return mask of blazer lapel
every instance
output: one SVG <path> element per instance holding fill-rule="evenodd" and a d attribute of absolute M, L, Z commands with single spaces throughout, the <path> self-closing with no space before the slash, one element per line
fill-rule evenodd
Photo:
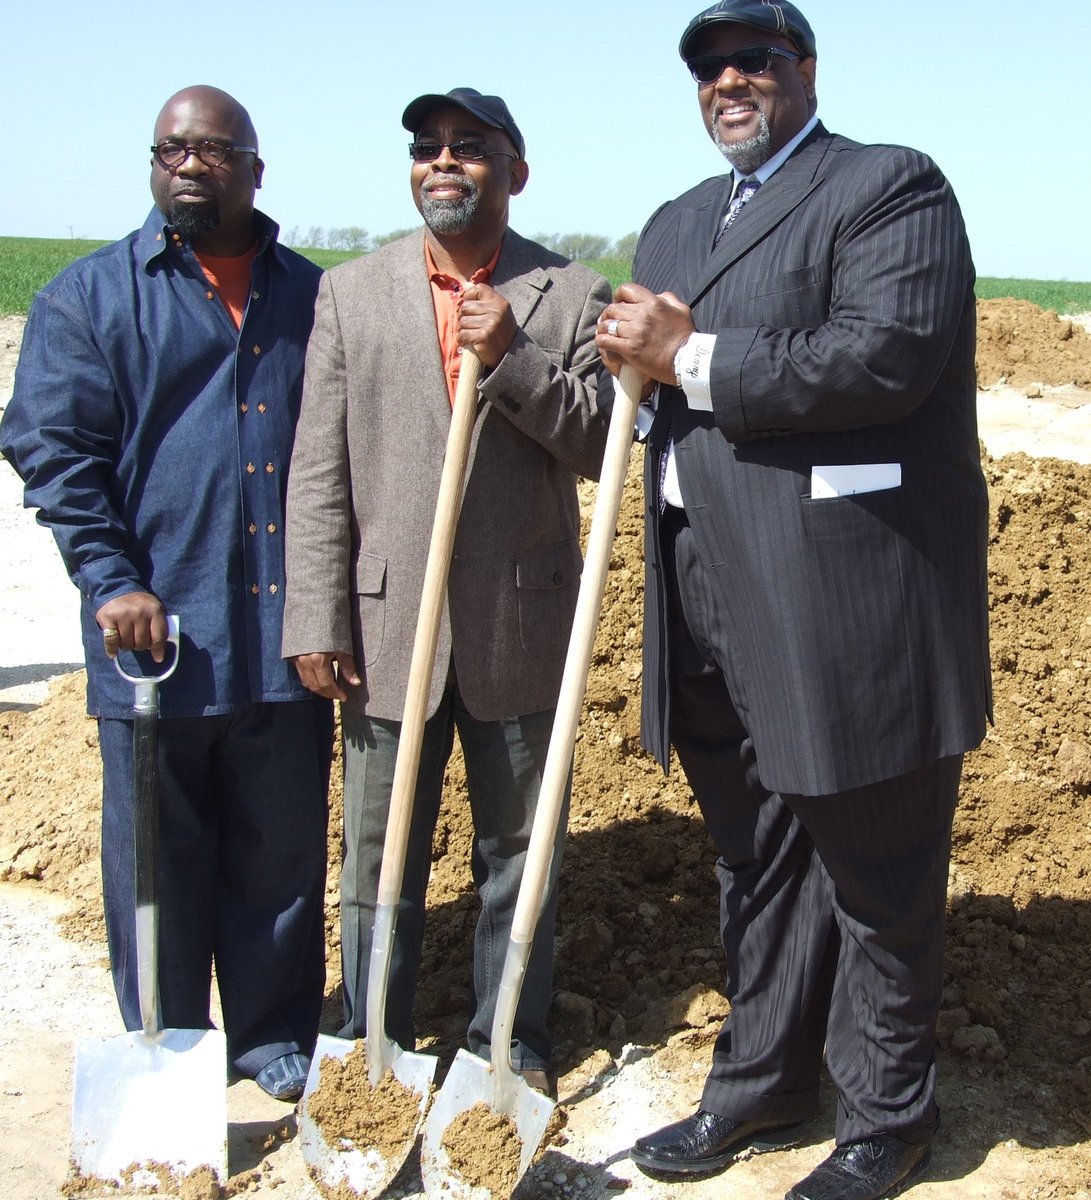
<path fill-rule="evenodd" d="M 821 124 L 759 191 L 740 216 L 726 231 L 710 255 L 706 256 L 683 300 L 692 307 L 732 264 L 748 252 L 805 199 L 821 182 L 819 169 L 830 142 Z M 712 244 L 710 238 L 701 243 L 704 248 Z"/>
<path fill-rule="evenodd" d="M 490 284 L 508 301 L 518 326 L 524 329 L 545 291 L 552 285 L 549 273 L 536 264 L 527 252 L 525 240 L 509 228 L 505 234 L 501 252 Z"/>
<path fill-rule="evenodd" d="M 698 287 L 709 263 L 709 255 L 733 186 L 733 177 L 730 173 L 723 177 L 723 188 L 711 191 L 701 206 L 694 211 L 693 227 L 689 229 L 679 229 L 679 260 L 682 264 L 682 278 L 685 292 Z"/>
<path fill-rule="evenodd" d="M 422 407 L 445 443 L 450 426 L 451 410 L 443 361 L 440 351 L 434 304 L 425 259 L 423 231 L 416 239 L 406 239 L 402 254 L 389 266 L 390 296 L 396 298 L 396 309 L 390 313 L 389 337 L 394 341 L 406 366 L 406 378 L 422 397 Z"/>

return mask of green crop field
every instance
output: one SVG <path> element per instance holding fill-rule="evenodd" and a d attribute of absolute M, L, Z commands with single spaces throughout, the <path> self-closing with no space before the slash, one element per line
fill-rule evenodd
<path fill-rule="evenodd" d="M 1091 311 L 1091 283 L 989 277 L 978 279 L 975 291 L 979 299 L 989 299 L 1012 297 L 1028 300 L 1042 308 L 1052 310 L 1060 314 L 1071 313 L 1082 313 Z"/>
<path fill-rule="evenodd" d="M 51 278 L 72 261 L 88 254 L 106 243 L 98 241 L 74 239 L 52 239 L 0 237 L 0 315 L 26 312 L 32 298 Z"/>
<path fill-rule="evenodd" d="M 90 253 L 108 243 L 94 240 L 0 237 L 0 315 L 25 314 L 34 295 L 61 270 L 75 260 Z M 324 269 L 356 256 L 353 252 L 322 249 L 301 249 L 302 253 Z"/>
<path fill-rule="evenodd" d="M 33 297 L 51 278 L 72 261 L 90 253 L 106 243 L 91 240 L 0 237 L 0 315 L 26 313 Z M 985 277 L 978 280 L 976 291 L 979 298 L 1011 297 L 1029 300 L 1039 306 L 1061 313 L 1091 312 L 1091 282 L 1050 281 L 1029 279 L 1006 279 Z M 613 257 L 588 264 L 605 276 L 614 287 L 630 278 L 631 263 L 628 259 Z M 353 251 L 301 248 L 300 252 L 325 269 L 357 256 Z"/>

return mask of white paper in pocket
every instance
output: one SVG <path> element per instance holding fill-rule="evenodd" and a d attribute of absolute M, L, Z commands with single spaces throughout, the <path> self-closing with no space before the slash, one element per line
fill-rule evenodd
<path fill-rule="evenodd" d="M 901 463 L 881 463 L 877 464 L 845 464 L 813 466 L 811 477 L 811 499 L 832 498 L 895 488 L 901 485 Z"/>

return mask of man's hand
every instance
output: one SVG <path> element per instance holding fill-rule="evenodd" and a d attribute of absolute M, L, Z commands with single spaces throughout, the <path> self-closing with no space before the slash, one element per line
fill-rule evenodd
<path fill-rule="evenodd" d="M 645 377 L 645 393 L 650 390 L 649 380 L 674 386 L 675 382 L 674 359 L 678 350 L 695 330 L 690 309 L 669 291 L 658 295 L 639 285 L 627 283 L 616 289 L 614 301 L 600 315 L 595 340 L 606 365 L 615 375 L 620 362 L 628 362 L 639 368 Z"/>
<path fill-rule="evenodd" d="M 164 661 L 168 636 L 168 629 L 165 611 L 158 597 L 146 592 L 132 592 L 113 598 L 96 611 L 96 620 L 103 633 L 103 645 L 108 655 L 115 659 L 120 651 L 149 650 L 157 663 Z"/>
<path fill-rule="evenodd" d="M 507 352 L 519 329 L 507 300 L 491 287 L 481 283 L 470 283 L 463 291 L 459 308 L 458 343 L 474 351 L 485 367 L 494 368 Z"/>
<path fill-rule="evenodd" d="M 354 687 L 361 683 L 353 656 L 336 652 L 315 652 L 296 656 L 292 660 L 303 684 L 310 690 L 323 697 L 342 701 L 347 699 L 347 693 L 340 683 L 341 679 Z"/>

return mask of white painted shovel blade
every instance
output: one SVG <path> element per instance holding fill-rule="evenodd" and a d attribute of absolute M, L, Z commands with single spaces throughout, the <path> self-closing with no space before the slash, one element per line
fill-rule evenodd
<path fill-rule="evenodd" d="M 77 1046 L 73 1098 L 72 1160 L 82 1176 L 121 1182 L 122 1171 L 135 1165 L 150 1163 L 165 1165 L 180 1179 L 201 1167 L 210 1167 L 221 1184 L 227 1180 L 226 1042 L 221 1031 L 167 1029 L 151 1036 L 139 1031 L 108 1038 L 87 1039 Z"/>
<path fill-rule="evenodd" d="M 414 1143 L 423 1123 L 438 1060 L 433 1056 L 397 1051 L 391 1069 L 403 1087 L 420 1094 L 420 1116 L 412 1135 L 398 1153 L 384 1157 L 372 1147 L 360 1148 L 346 1142 L 340 1147 L 330 1146 L 310 1114 L 309 1103 L 311 1095 L 319 1085 L 322 1058 L 330 1056 L 344 1059 L 355 1046 L 353 1040 L 319 1035 L 307 1080 L 301 1109 L 300 1142 L 304 1160 L 326 1186 L 335 1189 L 343 1183 L 360 1197 L 376 1197 L 385 1190 L 401 1169 Z"/>
<path fill-rule="evenodd" d="M 518 1078 L 512 1104 L 504 1109 L 497 1109 L 496 1078 L 489 1062 L 464 1050 L 459 1050 L 443 1084 L 435 1098 L 425 1124 L 421 1154 L 421 1170 L 426 1194 L 430 1197 L 448 1196 L 456 1200 L 497 1200 L 487 1188 L 470 1185 L 452 1166 L 442 1141 L 447 1128 L 456 1117 L 480 1102 L 486 1104 L 492 1111 L 509 1117 L 514 1123 L 522 1144 L 519 1167 L 519 1179 L 525 1174 L 538 1150 L 555 1107 L 555 1102 Z"/>

